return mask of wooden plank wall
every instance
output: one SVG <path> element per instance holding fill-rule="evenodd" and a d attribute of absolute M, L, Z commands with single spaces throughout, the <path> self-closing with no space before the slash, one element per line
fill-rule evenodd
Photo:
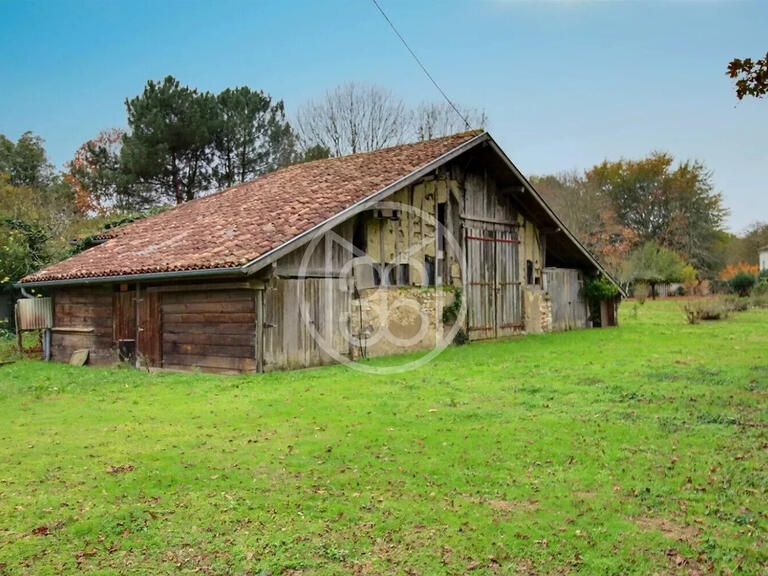
<path fill-rule="evenodd" d="M 582 277 L 580 270 L 559 268 L 545 268 L 547 292 L 550 296 L 552 315 L 552 331 L 563 331 L 587 327 L 588 311 L 587 303 L 581 293 Z"/>
<path fill-rule="evenodd" d="M 496 338 L 495 268 L 494 264 L 495 256 L 495 249 L 494 242 L 492 237 L 493 233 L 480 228 L 467 228 L 465 244 L 467 263 L 466 271 L 467 275 L 467 287 L 466 294 L 468 331 L 470 339 L 476 340 Z"/>
<path fill-rule="evenodd" d="M 218 371 L 227 372 L 256 370 L 256 323 L 255 308 L 256 290 L 243 289 L 162 293 L 159 306 L 162 337 L 162 364 L 163 368 L 184 369 L 198 367 L 206 371 Z"/>
<path fill-rule="evenodd" d="M 352 244 L 353 220 L 349 220 L 335 227 L 315 242 L 311 241 L 306 245 L 291 252 L 280 259 L 275 264 L 274 274 L 283 277 L 295 277 L 301 274 L 308 276 L 321 276 L 339 274 L 343 267 L 352 256 Z M 305 257 L 309 250 L 309 254 Z"/>
<path fill-rule="evenodd" d="M 130 291 L 116 292 L 113 295 L 113 339 L 116 343 L 118 340 L 129 339 L 135 340 L 137 334 L 135 300 L 135 290 Z"/>
<path fill-rule="evenodd" d="M 112 291 L 110 286 L 88 286 L 86 287 L 60 288 L 53 292 L 54 304 L 54 329 L 52 333 L 51 346 L 52 360 L 68 362 L 74 349 L 90 348 L 89 363 L 102 365 L 114 362 L 112 311 Z M 92 329 L 88 332 L 65 331 L 69 329 Z"/>
<path fill-rule="evenodd" d="M 349 354 L 349 341 L 343 336 L 348 328 L 351 292 L 340 286 L 339 280 L 334 278 L 308 278 L 303 280 L 275 278 L 264 291 L 264 370 L 301 368 L 337 362 L 326 351 L 326 346 L 341 355 Z M 302 314 L 302 309 L 306 311 L 307 318 Z"/>
<path fill-rule="evenodd" d="M 468 308 L 468 329 L 470 339 L 477 340 L 510 335 L 523 329 L 521 285 L 524 279 L 524 270 L 521 271 L 519 238 L 523 243 L 525 237 L 521 238 L 520 231 L 526 225 L 526 221 L 518 212 L 510 198 L 501 193 L 495 180 L 485 172 L 468 172 L 464 178 L 464 203 L 462 215 L 466 231 L 464 241 L 466 257 L 466 297 Z"/>

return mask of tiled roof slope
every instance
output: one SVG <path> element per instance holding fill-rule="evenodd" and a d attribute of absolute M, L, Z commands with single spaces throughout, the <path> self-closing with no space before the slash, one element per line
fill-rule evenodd
<path fill-rule="evenodd" d="M 482 133 L 472 131 L 413 144 L 402 145 L 372 152 L 290 166 L 218 193 L 183 204 L 170 210 L 125 226 L 116 237 L 66 260 L 25 277 L 21 282 L 33 282 L 192 270 L 240 267 L 321 223 L 353 204 L 375 193 Z"/>

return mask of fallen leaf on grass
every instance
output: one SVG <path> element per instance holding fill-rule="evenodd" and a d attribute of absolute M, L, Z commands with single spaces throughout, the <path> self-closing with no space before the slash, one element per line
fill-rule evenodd
<path fill-rule="evenodd" d="M 108 467 L 106 471 L 111 474 L 127 473 L 132 471 L 136 468 L 130 464 L 120 465 L 116 466 L 112 465 Z"/>

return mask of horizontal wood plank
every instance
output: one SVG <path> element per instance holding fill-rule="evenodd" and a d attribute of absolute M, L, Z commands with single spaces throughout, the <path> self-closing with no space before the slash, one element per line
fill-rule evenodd
<path fill-rule="evenodd" d="M 224 303 L 240 301 L 253 301 L 254 297 L 254 290 L 232 290 L 228 291 L 200 292 L 189 292 L 169 293 L 163 294 L 163 304 L 193 303 L 196 302 L 213 302 Z"/>
<path fill-rule="evenodd" d="M 54 325 L 62 327 L 73 326 L 88 326 L 106 328 L 112 329 L 112 317 L 100 317 L 85 315 L 61 315 L 57 313 L 54 320 Z"/>
<path fill-rule="evenodd" d="M 217 333 L 171 333 L 165 332 L 163 335 L 163 343 L 175 343 L 194 344 L 217 345 L 222 343 L 222 335 Z M 255 346 L 255 336 L 252 334 L 230 334 L 225 336 L 227 345 L 236 346 Z"/>
<path fill-rule="evenodd" d="M 104 318 L 111 318 L 112 310 L 112 304 L 107 305 L 89 304 L 70 304 L 57 301 L 55 305 L 57 315 L 68 316 L 86 316 Z"/>
<path fill-rule="evenodd" d="M 181 354 L 168 354 L 163 356 L 164 365 L 194 366 L 238 370 L 254 370 L 256 367 L 255 359 L 245 358 L 234 358 L 218 356 L 205 356 Z"/>
<path fill-rule="evenodd" d="M 191 333 L 236 334 L 253 334 L 255 331 L 255 322 L 245 323 L 192 323 L 188 322 L 180 323 L 174 323 L 163 321 L 163 332 L 168 334 Z"/>
<path fill-rule="evenodd" d="M 147 287 L 146 292 L 179 293 L 185 293 L 242 290 L 252 290 L 263 286 L 265 282 L 256 280 L 250 281 L 240 281 L 196 284 L 172 284 Z"/>
<path fill-rule="evenodd" d="M 241 323 L 246 324 L 256 322 L 253 314 L 245 312 L 246 313 L 201 313 L 179 314 L 167 314 L 163 313 L 163 323 L 171 324 L 202 323 L 220 323 L 224 324 L 233 323 Z"/>
<path fill-rule="evenodd" d="M 210 344 L 202 344 L 171 342 L 163 342 L 163 355 L 184 354 L 198 356 L 222 356 L 234 358 L 255 358 L 255 346 L 240 346 L 230 345 L 226 342 L 226 338 L 221 338 L 221 344 L 216 345 Z"/>
<path fill-rule="evenodd" d="M 255 309 L 253 299 L 247 300 L 239 300 L 223 302 L 196 302 L 163 304 L 162 309 L 163 313 L 172 314 L 222 313 L 241 313 L 246 312 L 253 313 Z"/>

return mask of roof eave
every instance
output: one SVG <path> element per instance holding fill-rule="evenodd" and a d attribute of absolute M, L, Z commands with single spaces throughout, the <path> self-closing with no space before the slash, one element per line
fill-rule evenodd
<path fill-rule="evenodd" d="M 100 284 L 109 283 L 164 280 L 205 278 L 213 276 L 224 277 L 241 277 L 246 275 L 247 271 L 242 267 L 228 267 L 224 268 L 216 268 L 149 273 L 129 274 L 109 276 L 102 276 L 48 280 L 21 282 L 14 283 L 14 288 L 56 287 L 72 285 Z"/>

